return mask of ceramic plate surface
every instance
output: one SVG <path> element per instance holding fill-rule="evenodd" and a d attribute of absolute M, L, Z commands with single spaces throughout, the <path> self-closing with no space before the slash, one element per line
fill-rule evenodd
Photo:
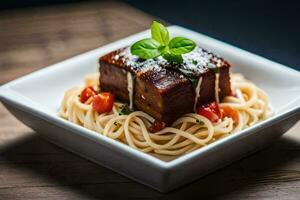
<path fill-rule="evenodd" d="M 267 93 L 276 114 L 271 118 L 242 131 L 227 137 L 195 151 L 177 158 L 163 157 L 157 157 L 141 152 L 130 147 L 58 117 L 58 111 L 64 92 L 71 87 L 82 84 L 86 74 L 98 71 L 98 58 L 103 55 L 115 49 L 129 45 L 138 40 L 149 36 L 149 30 L 137 34 L 48 67 L 20 78 L 4 85 L 0 89 L 0 99 L 9 110 L 20 120 L 50 141 L 77 154 L 160 191 L 166 192 L 185 184 L 255 151 L 262 148 L 286 131 L 300 119 L 300 73 L 290 68 L 203 35 L 178 26 L 170 26 L 169 31 L 172 36 L 184 36 L 192 39 L 205 48 L 222 56 L 232 64 L 232 70 L 243 74 L 260 87 Z"/>

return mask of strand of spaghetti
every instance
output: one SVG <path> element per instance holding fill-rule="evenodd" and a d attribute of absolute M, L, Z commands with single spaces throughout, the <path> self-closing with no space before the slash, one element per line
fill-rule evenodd
<path fill-rule="evenodd" d="M 188 145 L 192 143 L 193 143 L 193 141 L 187 140 L 183 141 L 181 143 L 177 143 L 177 144 L 171 147 L 171 149 L 174 149 Z M 223 130 L 222 131 L 220 126 L 223 125 L 224 125 L 224 123 L 220 123 L 218 128 L 219 128 L 219 132 L 214 131 L 214 136 L 222 135 L 223 134 L 227 132 L 225 131 L 229 129 L 227 129 Z M 198 132 L 194 135 L 197 137 L 207 136 L 207 130 L 205 131 Z M 231 122 L 231 128 L 232 126 L 232 119 L 228 120 L 230 124 Z M 204 146 L 199 144 L 196 146 Z M 188 130 L 186 130 L 186 132 L 191 132 Z M 198 124 L 197 126 L 199 126 Z M 216 127 L 215 128 L 216 130 Z"/>
<path fill-rule="evenodd" d="M 147 129 L 144 124 L 140 118 L 136 118 L 135 121 L 137 121 L 139 124 L 141 128 L 141 131 L 148 145 L 155 149 L 164 149 L 174 144 L 178 141 L 179 137 L 179 135 L 174 137 L 167 143 L 163 145 L 159 145 L 154 143 L 151 139 L 147 130 Z M 131 118 L 136 117 L 140 115 L 144 115 L 145 114 L 140 111 L 135 111 L 137 112 L 134 112 L 129 115 L 125 123 L 128 121 L 129 124 L 129 120 L 128 119 L 133 119 Z"/>
<path fill-rule="evenodd" d="M 190 146 L 187 146 L 178 150 L 156 150 L 155 148 L 154 152 L 160 154 L 168 155 L 172 155 L 174 156 L 182 154 L 186 152 L 190 149 L 191 149 L 193 145 L 188 145 Z"/>
<path fill-rule="evenodd" d="M 234 124 L 231 118 L 226 117 L 216 123 L 211 123 L 206 117 L 193 113 L 187 114 L 181 117 L 174 122 L 171 127 L 168 127 L 156 133 L 149 133 L 148 128 L 155 120 L 149 115 L 140 111 L 135 111 L 128 115 L 119 115 L 121 109 L 124 104 L 116 102 L 111 112 L 99 114 L 92 109 L 92 98 L 88 99 L 85 103 L 81 103 L 79 96 L 84 87 L 76 87 L 72 88 L 65 93 L 59 112 L 60 116 L 70 121 L 79 125 L 95 131 L 106 136 L 120 141 L 132 147 L 144 152 L 150 152 L 167 155 L 179 155 L 193 151 L 214 141 L 244 129 L 268 117 L 272 112 L 266 94 L 252 83 L 248 81 L 238 74 L 231 75 L 233 91 L 237 95 L 225 97 L 219 107 L 230 106 L 238 112 L 238 119 Z M 85 84 L 97 88 L 97 80 L 87 80 Z M 98 76 L 90 76 L 94 78 Z"/>

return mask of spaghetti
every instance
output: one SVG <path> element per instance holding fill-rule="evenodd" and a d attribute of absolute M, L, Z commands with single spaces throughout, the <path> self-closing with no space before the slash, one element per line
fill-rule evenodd
<path fill-rule="evenodd" d="M 195 150 L 211 143 L 230 134 L 237 132 L 253 125 L 267 118 L 272 114 L 266 94 L 254 84 L 246 79 L 240 74 L 231 74 L 232 90 L 235 95 L 226 97 L 219 104 L 221 109 L 228 106 L 236 110 L 238 119 L 234 122 L 234 118 L 226 117 L 214 123 L 205 117 L 194 113 L 186 114 L 175 121 L 173 125 L 155 133 L 148 132 L 149 128 L 155 119 L 149 115 L 141 111 L 135 111 L 127 115 L 121 115 L 119 114 L 124 105 L 121 103 L 115 103 L 111 112 L 99 114 L 92 109 L 92 98 L 88 99 L 85 103 L 81 103 L 79 96 L 84 87 L 75 87 L 67 91 L 64 96 L 60 109 L 59 114 L 63 118 L 110 138 L 120 141 L 134 148 L 144 152 L 166 155 L 181 155 Z M 91 86 L 98 87 L 98 75 L 96 74 L 87 78 L 85 86 Z"/>

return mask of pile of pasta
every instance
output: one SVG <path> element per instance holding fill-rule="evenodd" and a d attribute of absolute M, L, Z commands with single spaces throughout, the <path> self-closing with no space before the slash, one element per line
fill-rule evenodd
<path fill-rule="evenodd" d="M 143 152 L 174 156 L 188 153 L 229 135 L 251 126 L 269 117 L 272 113 L 266 94 L 254 84 L 246 79 L 240 74 L 231 74 L 231 80 L 232 90 L 235 95 L 226 97 L 219 103 L 219 107 L 229 106 L 238 111 L 238 119 L 235 123 L 232 118 L 225 117 L 217 122 L 213 123 L 203 116 L 193 113 L 186 114 L 178 119 L 169 127 L 167 127 L 160 131 L 152 134 L 148 129 L 155 120 L 153 117 L 141 111 L 134 111 L 127 115 L 119 115 L 124 104 L 120 103 L 115 103 L 111 112 L 99 114 L 92 109 L 92 97 L 86 103 L 81 103 L 79 96 L 85 86 L 91 86 L 98 87 L 98 73 L 87 77 L 84 87 L 79 87 L 75 87 L 67 91 L 64 96 L 59 113 L 60 116 L 72 122 L 94 131 L 105 136 L 124 143 Z"/>

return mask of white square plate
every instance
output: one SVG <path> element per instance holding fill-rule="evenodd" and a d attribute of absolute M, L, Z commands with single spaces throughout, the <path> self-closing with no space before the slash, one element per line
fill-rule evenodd
<path fill-rule="evenodd" d="M 163 192 L 169 191 L 198 178 L 261 148 L 282 134 L 300 119 L 300 73 L 287 67 L 198 33 L 176 26 L 170 26 L 169 31 L 172 36 L 181 35 L 192 39 L 203 47 L 222 56 L 230 62 L 234 71 L 242 73 L 249 79 L 265 90 L 269 96 L 272 105 L 276 113 L 273 117 L 238 133 L 229 136 L 188 154 L 174 159 L 165 160 L 138 151 L 126 145 L 79 126 L 60 118 L 57 114 L 64 92 L 71 87 L 82 84 L 86 74 L 98 71 L 98 58 L 111 51 L 131 44 L 135 41 L 149 36 L 149 30 L 134 35 L 43 69 L 23 77 L 4 85 L 0 89 L 0 99 L 4 104 L 16 117 L 39 133 L 47 139 L 56 144 L 133 179 Z"/>

